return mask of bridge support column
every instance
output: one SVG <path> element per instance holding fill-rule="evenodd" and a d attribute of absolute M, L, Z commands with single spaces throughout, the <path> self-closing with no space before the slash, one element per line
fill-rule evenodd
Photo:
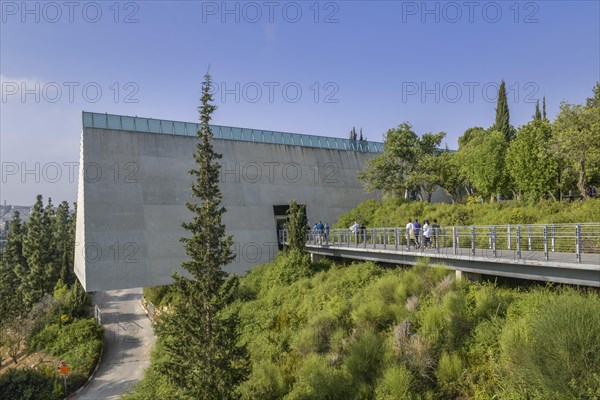
<path fill-rule="evenodd" d="M 477 283 L 481 282 L 481 274 L 456 270 L 455 272 L 455 276 L 457 281 L 466 280 L 473 282 L 477 282 Z"/>
<path fill-rule="evenodd" d="M 326 258 L 326 256 L 318 254 L 312 253 L 310 253 L 310 258 L 312 263 L 315 263 L 320 261 Z"/>

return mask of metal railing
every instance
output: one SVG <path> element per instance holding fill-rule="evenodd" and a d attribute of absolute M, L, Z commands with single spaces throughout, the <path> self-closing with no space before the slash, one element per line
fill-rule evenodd
<path fill-rule="evenodd" d="M 218 139 L 299 146 L 306 147 L 375 153 L 383 153 L 383 143 L 303 134 L 215 125 L 210 125 L 214 140 Z M 198 123 L 183 122 L 118 115 L 82 112 L 82 128 L 91 128 L 153 133 L 188 136 L 195 136 L 200 128 Z"/>
<path fill-rule="evenodd" d="M 414 239 L 408 237 L 405 227 L 369 228 L 353 232 L 349 229 L 332 229 L 327 232 L 307 231 L 306 238 L 307 245 L 371 249 L 391 251 L 415 251 L 443 256 L 499 258 L 527 261 L 552 261 L 575 262 L 600 265 L 600 223 L 582 223 L 578 224 L 544 224 L 476 226 L 459 226 L 432 228 L 429 237 L 425 237 L 422 229 Z M 287 243 L 287 231 L 282 229 L 280 239 L 282 243 Z"/>

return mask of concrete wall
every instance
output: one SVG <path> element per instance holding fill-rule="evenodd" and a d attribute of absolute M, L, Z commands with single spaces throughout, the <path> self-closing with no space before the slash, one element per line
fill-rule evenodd
<path fill-rule="evenodd" d="M 195 167 L 192 155 L 197 138 L 193 137 L 87 128 L 82 133 L 77 222 L 75 272 L 87 291 L 118 289 L 167 284 L 186 256 L 180 238 L 189 234 L 180 225 L 192 218 L 184 203 L 191 200 L 190 189 L 192 177 L 186 172 Z M 319 220 L 333 224 L 340 215 L 373 195 L 365 193 L 356 175 L 375 154 L 359 152 L 214 139 L 215 152 L 222 154 L 221 187 L 226 212 L 224 219 L 228 234 L 233 235 L 236 260 L 225 268 L 230 272 L 243 273 L 252 267 L 272 260 L 277 250 L 276 224 L 272 205 L 285 205 L 294 198 L 307 206 L 307 215 L 312 225 Z"/>

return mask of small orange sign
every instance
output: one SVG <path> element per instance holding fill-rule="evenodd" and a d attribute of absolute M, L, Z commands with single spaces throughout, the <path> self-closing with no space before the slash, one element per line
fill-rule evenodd
<path fill-rule="evenodd" d="M 61 361 L 58 368 L 61 375 L 68 375 L 69 369 L 68 365 L 63 361 Z"/>

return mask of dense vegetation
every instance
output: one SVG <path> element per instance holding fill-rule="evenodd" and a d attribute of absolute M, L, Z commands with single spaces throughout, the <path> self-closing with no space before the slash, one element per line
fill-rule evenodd
<path fill-rule="evenodd" d="M 504 82 L 501 83 L 499 92 L 495 123 L 489 128 L 474 127 L 467 129 L 459 139 L 457 152 L 440 151 L 440 145 L 446 133 L 416 135 L 408 121 L 386 132 L 383 153 L 370 160 L 365 168 L 359 175 L 368 190 L 380 190 L 393 197 L 408 197 L 415 196 L 429 201 L 436 187 L 442 187 L 455 202 L 467 195 L 493 199 L 500 194 L 505 198 L 524 199 L 532 202 L 547 198 L 560 199 L 571 193 L 583 198 L 594 197 L 593 187 L 600 186 L 600 82 L 594 88 L 592 97 L 584 104 L 561 103 L 560 112 L 552 123 L 546 116 L 544 103 L 544 113 L 540 113 L 538 104 L 531 121 L 516 129 L 509 123 L 509 113 Z"/>
<path fill-rule="evenodd" d="M 542 201 L 532 204 L 516 201 L 506 201 L 481 204 L 477 202 L 464 204 L 457 203 L 453 204 L 417 202 L 394 198 L 381 201 L 369 200 L 362 203 L 354 209 L 340 216 L 336 227 L 347 229 L 355 220 L 369 227 L 385 227 L 404 226 L 408 218 L 431 219 L 437 219 L 440 224 L 446 226 L 476 225 L 554 223 L 593 222 L 600 222 L 600 199 L 592 199 L 585 201 L 568 202 Z"/>
<path fill-rule="evenodd" d="M 252 368 L 248 379 L 237 388 L 236 393 L 242 399 L 446 399 L 454 398 L 496 399 L 600 399 L 600 298 L 597 291 L 562 287 L 538 286 L 527 289 L 500 287 L 492 283 L 478 284 L 455 280 L 451 271 L 424 265 L 408 269 L 383 269 L 371 263 L 358 263 L 346 266 L 329 263 L 311 264 L 306 256 L 295 251 L 277 257 L 275 262 L 258 267 L 241 279 L 237 300 L 228 311 L 240 315 L 239 343 L 248 349 Z M 125 399 L 139 399 L 173 397 L 176 392 L 156 371 L 156 365 L 164 354 L 160 340 L 155 350 L 153 365 L 133 394 Z"/>
<path fill-rule="evenodd" d="M 54 209 L 50 199 L 45 207 L 39 195 L 28 222 L 23 224 L 18 213 L 14 214 L 9 226 L 7 245 L 3 250 L 0 260 L 0 348 L 4 350 L 1 355 L 0 367 L 6 354 L 10 357 L 10 361 L 18 366 L 0 376 L 0 391 L 2 399 L 40 399 L 65 398 L 61 379 L 55 379 L 56 365 L 41 361 L 36 366 L 18 365 L 24 354 L 40 353 L 45 358 L 65 360 L 70 367 L 69 378 L 69 391 L 73 391 L 83 384 L 98 361 L 102 348 L 103 329 L 91 317 L 91 296 L 86 293 L 75 277 L 73 268 L 75 220 L 69 209 L 68 203 L 64 202 Z"/>

